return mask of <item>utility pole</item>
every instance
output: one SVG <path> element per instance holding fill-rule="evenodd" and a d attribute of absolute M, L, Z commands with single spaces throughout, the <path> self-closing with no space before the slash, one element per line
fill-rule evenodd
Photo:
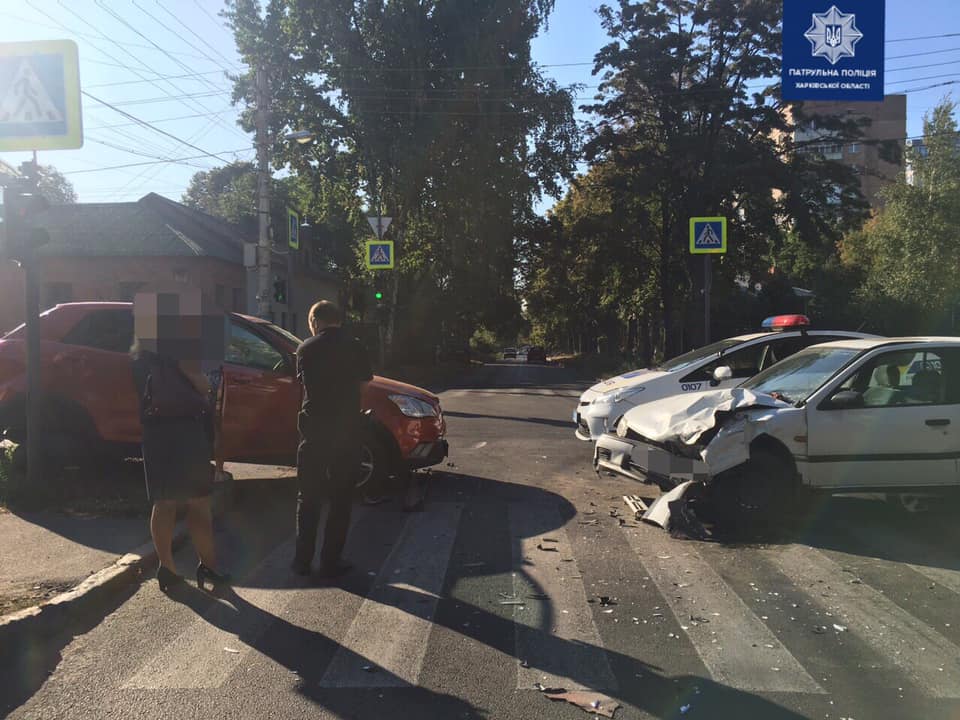
<path fill-rule="evenodd" d="M 261 64 L 256 71 L 256 135 L 258 170 L 258 212 L 259 228 L 257 258 L 257 285 L 258 315 L 263 319 L 272 320 L 270 285 L 270 275 L 272 256 L 272 250 L 270 238 L 270 186 L 269 151 L 269 129 L 267 72 Z"/>

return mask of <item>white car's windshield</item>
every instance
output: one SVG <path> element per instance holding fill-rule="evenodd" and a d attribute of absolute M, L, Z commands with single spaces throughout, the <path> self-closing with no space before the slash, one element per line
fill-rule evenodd
<path fill-rule="evenodd" d="M 817 347 L 804 350 L 776 364 L 743 383 L 741 387 L 760 393 L 775 394 L 786 402 L 795 403 L 807 398 L 860 351 L 851 349 Z"/>
<path fill-rule="evenodd" d="M 656 369 L 669 372 L 682 370 L 697 363 L 702 360 L 713 356 L 734 346 L 741 344 L 741 340 L 729 338 L 702 347 L 688 352 L 666 361 Z"/>

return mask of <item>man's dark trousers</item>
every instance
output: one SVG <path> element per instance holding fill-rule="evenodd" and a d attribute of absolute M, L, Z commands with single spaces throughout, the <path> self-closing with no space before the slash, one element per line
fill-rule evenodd
<path fill-rule="evenodd" d="M 335 447 L 325 446 L 307 440 L 302 442 L 298 454 L 298 482 L 296 564 L 306 566 L 311 564 L 314 557 L 321 507 L 325 502 L 328 507 L 322 547 L 320 554 L 321 568 L 335 568 L 340 561 L 349 530 L 356 477 L 359 471 L 360 448 L 353 443 L 340 443 Z"/>

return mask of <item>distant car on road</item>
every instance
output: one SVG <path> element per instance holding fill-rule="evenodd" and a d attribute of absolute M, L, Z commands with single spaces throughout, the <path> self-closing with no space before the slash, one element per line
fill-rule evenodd
<path fill-rule="evenodd" d="M 808 346 L 845 338 L 870 338 L 875 336 L 856 332 L 808 329 L 810 320 L 804 315 L 781 315 L 768 318 L 762 324 L 765 331 L 728 338 L 674 357 L 655 368 L 637 370 L 597 383 L 583 393 L 573 415 L 576 438 L 586 441 L 596 441 L 606 432 L 612 430 L 618 418 L 635 406 L 679 394 L 686 394 L 735 386 L 777 362 Z"/>
<path fill-rule="evenodd" d="M 960 424 L 960 338 L 918 337 L 841 340 L 806 348 L 764 371 L 736 388 L 669 397 L 629 411 L 598 441 L 595 452 L 596 467 L 668 489 L 687 479 L 699 479 L 711 484 L 716 503 L 733 520 L 748 524 L 789 509 L 801 487 L 830 492 L 943 492 L 960 487 L 958 428 Z"/>
<path fill-rule="evenodd" d="M 71 462 L 103 455 L 138 456 L 141 433 L 139 406 L 128 355 L 132 343 L 134 323 L 131 303 L 83 302 L 59 305 L 41 314 L 39 326 L 44 453 L 58 462 Z M 302 392 L 296 376 L 295 354 L 300 338 L 264 320 L 234 313 L 229 318 L 230 333 L 224 367 L 227 408 L 223 428 L 223 450 L 228 461 L 295 466 L 298 440 L 297 419 Z M 375 375 L 363 396 L 362 407 L 373 412 L 364 440 L 362 483 L 371 478 L 437 464 L 447 455 L 446 428 L 438 398 L 426 390 Z M 21 443 L 25 435 L 25 328 L 21 326 L 0 339 L 0 428 L 8 439 Z"/>
<path fill-rule="evenodd" d="M 502 354 L 503 359 L 517 359 L 517 349 L 512 347 L 508 347 L 503 349 Z"/>
<path fill-rule="evenodd" d="M 547 355 L 544 347 L 534 346 L 527 351 L 526 360 L 529 363 L 541 363 L 545 364 L 547 361 Z"/>

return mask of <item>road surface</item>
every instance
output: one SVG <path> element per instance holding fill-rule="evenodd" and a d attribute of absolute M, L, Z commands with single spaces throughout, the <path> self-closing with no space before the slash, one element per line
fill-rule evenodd
<path fill-rule="evenodd" d="M 574 439 L 570 415 L 582 386 L 564 369 L 507 362 L 485 367 L 471 385 L 442 393 L 453 456 L 431 476 L 425 512 L 404 515 L 395 505 L 357 509 L 347 552 L 357 569 L 335 585 L 317 586 L 291 577 L 293 498 L 288 484 L 250 490 L 218 530 L 225 562 L 238 577 L 234 593 L 217 598 L 194 591 L 169 600 L 151 579 L 134 589 L 107 618 L 82 636 L 27 650 L 15 667 L 5 667 L 0 709 L 17 718 L 460 718 L 579 719 L 587 714 L 574 704 L 551 701 L 534 686 L 589 691 L 621 704 L 615 718 L 955 718 L 960 716 L 960 545 L 949 517 L 904 515 L 877 501 L 849 498 L 825 502 L 791 541 L 735 547 L 675 540 L 657 528 L 619 522 L 627 513 L 623 493 L 657 494 L 618 478 L 597 477 L 590 466 L 591 447 Z M 193 566 L 192 550 L 178 553 L 182 572 Z"/>

